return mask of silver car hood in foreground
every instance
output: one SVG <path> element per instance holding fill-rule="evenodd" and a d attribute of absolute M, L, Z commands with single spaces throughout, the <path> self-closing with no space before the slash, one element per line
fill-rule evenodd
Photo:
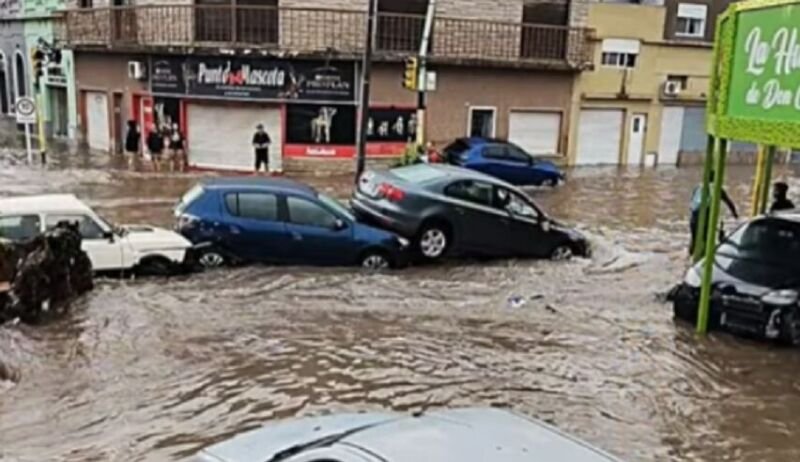
<path fill-rule="evenodd" d="M 602 462 L 617 461 L 613 457 L 547 425 L 514 413 L 494 408 L 446 410 L 427 413 L 419 417 L 385 413 L 350 414 L 294 419 L 272 423 L 205 449 L 197 460 L 221 462 L 266 462 L 282 451 L 335 434 L 350 431 L 343 438 L 328 446 L 333 450 L 343 446 L 361 451 L 365 460 L 397 462 L 443 461 L 464 462 Z M 280 460 L 293 461 L 292 457 Z"/>

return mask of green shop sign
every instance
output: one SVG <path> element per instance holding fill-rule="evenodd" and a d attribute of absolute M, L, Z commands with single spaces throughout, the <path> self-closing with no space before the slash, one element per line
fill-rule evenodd
<path fill-rule="evenodd" d="M 800 0 L 753 0 L 734 3 L 719 18 L 715 43 L 710 95 L 708 103 L 708 129 L 710 134 L 721 138 L 788 147 L 800 147 Z"/>
<path fill-rule="evenodd" d="M 739 15 L 729 97 L 728 116 L 777 120 L 800 120 L 800 6 L 792 5 L 779 8 L 770 8 L 743 12 Z"/>

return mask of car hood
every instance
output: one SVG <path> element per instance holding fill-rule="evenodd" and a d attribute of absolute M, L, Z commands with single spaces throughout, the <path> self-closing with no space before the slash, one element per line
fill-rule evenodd
<path fill-rule="evenodd" d="M 318 440 L 323 437 L 338 433 L 347 432 L 335 444 L 344 444 L 351 448 L 360 448 L 382 460 L 397 462 L 442 461 L 476 462 L 490 460 L 500 462 L 529 462 L 533 457 L 542 462 L 603 462 L 616 461 L 613 457 L 545 424 L 511 412 L 491 408 L 447 410 L 429 413 L 416 417 L 394 414 L 353 414 L 293 420 L 271 424 L 206 449 L 205 453 L 216 458 L 221 462 L 264 462 L 286 449 Z"/>
<path fill-rule="evenodd" d="M 534 167 L 538 169 L 557 173 L 561 173 L 559 169 L 553 162 L 545 160 L 539 160 L 535 162 Z"/>
<path fill-rule="evenodd" d="M 354 222 L 354 238 L 372 241 L 382 241 L 396 239 L 400 236 L 389 231 L 379 228 L 370 225 L 362 222 Z"/>
<path fill-rule="evenodd" d="M 562 223 L 556 220 L 550 219 L 550 223 L 551 229 L 561 232 L 568 236 L 573 242 L 586 242 L 587 240 L 586 236 L 581 232 Z"/>
<path fill-rule="evenodd" d="M 712 278 L 712 284 L 723 291 L 726 286 L 734 288 L 736 292 L 756 297 L 761 297 L 774 290 L 786 288 L 786 285 L 795 279 L 793 287 L 800 286 L 800 278 L 791 272 L 779 267 L 771 266 L 765 263 L 751 260 L 726 257 L 718 254 L 713 265 Z M 699 280 L 703 272 L 703 259 L 690 270 L 695 272 Z"/>
<path fill-rule="evenodd" d="M 185 249 L 192 246 L 191 242 L 181 235 L 171 230 L 145 225 L 123 225 L 124 237 L 130 244 L 139 249 Z"/>

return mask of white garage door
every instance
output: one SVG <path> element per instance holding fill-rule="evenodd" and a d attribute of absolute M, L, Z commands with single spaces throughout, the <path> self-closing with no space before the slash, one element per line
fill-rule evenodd
<path fill-rule="evenodd" d="M 606 165 L 619 163 L 623 116 L 623 110 L 589 109 L 584 109 L 580 112 L 576 165 Z"/>
<path fill-rule="evenodd" d="M 270 169 L 281 170 L 282 148 L 280 113 L 278 109 L 254 105 L 234 107 L 192 103 L 187 106 L 188 122 L 187 134 L 189 163 L 193 166 L 219 169 L 242 170 L 253 170 L 255 160 L 252 140 L 256 125 L 263 124 L 272 141 L 270 148 Z"/>
<path fill-rule="evenodd" d="M 110 132 L 108 110 L 108 103 L 106 94 L 101 92 L 86 92 L 85 97 L 86 99 L 85 104 L 87 116 L 87 134 L 89 147 L 93 149 L 108 151 L 110 148 Z"/>
<path fill-rule="evenodd" d="M 681 141 L 684 115 L 684 107 L 668 106 L 663 108 L 662 113 L 662 120 L 659 147 L 658 156 L 658 165 L 677 165 Z"/>
<path fill-rule="evenodd" d="M 558 154 L 558 144 L 561 125 L 561 114 L 556 112 L 543 112 L 511 111 L 509 118 L 509 140 L 522 148 L 529 153 L 535 155 Z"/>

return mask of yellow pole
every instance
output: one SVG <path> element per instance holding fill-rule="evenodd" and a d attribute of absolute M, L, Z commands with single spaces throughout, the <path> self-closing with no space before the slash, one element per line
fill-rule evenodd
<path fill-rule="evenodd" d="M 36 96 L 37 106 L 37 116 L 38 132 L 40 152 L 42 163 L 45 163 L 47 147 L 47 142 L 45 132 L 44 122 L 43 97 L 41 87 Z"/>
<path fill-rule="evenodd" d="M 761 193 L 763 186 L 763 178 L 765 158 L 765 151 L 763 145 L 759 145 L 757 154 L 756 171 L 754 179 L 751 200 L 751 208 L 750 215 L 751 217 L 757 215 L 760 203 Z"/>

